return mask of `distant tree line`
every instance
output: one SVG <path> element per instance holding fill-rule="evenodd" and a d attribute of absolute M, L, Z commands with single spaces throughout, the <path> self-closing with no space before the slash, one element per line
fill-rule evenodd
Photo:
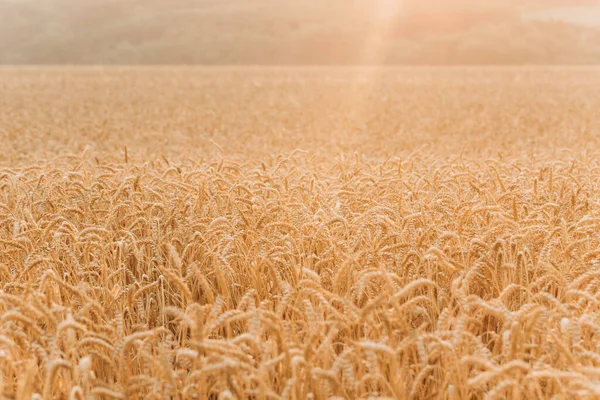
<path fill-rule="evenodd" d="M 378 0 L 322 0 L 101 0 L 0 0 L 0 64 L 307 64 L 581 64 L 600 63 L 600 30 L 556 21 L 533 21 L 522 18 L 521 8 L 514 6 L 514 2 L 484 2 L 472 0 L 457 0 L 453 2 L 408 1 L 392 16 L 374 12 Z"/>

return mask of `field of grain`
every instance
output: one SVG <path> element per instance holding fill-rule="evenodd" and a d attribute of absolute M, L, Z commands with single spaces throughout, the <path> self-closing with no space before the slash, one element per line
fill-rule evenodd
<path fill-rule="evenodd" d="M 476 69 L 395 69 L 5 68 L 0 73 L 0 394 L 7 399 L 207 399 L 331 399 L 382 398 L 411 399 L 597 399 L 600 389 L 600 69 L 534 68 Z"/>

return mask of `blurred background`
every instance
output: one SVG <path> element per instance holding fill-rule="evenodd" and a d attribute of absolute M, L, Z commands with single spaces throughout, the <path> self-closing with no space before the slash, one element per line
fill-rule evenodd
<path fill-rule="evenodd" d="M 500 64 L 594 64 L 600 62 L 600 6 L 597 1 L 507 0 L 499 1 L 463 0 L 115 0 L 0 0 L 0 64 L 126 64 L 291 65 L 401 64 L 405 65 Z"/>

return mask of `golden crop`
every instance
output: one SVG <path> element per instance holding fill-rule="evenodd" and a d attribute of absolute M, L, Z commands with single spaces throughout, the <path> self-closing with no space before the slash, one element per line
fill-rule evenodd
<path fill-rule="evenodd" d="M 365 69 L 30 69 L 0 69 L 0 347 L 0 393 L 6 398 L 134 398 L 304 399 L 385 397 L 403 399 L 599 398 L 600 394 L 600 166 L 597 152 L 600 111 L 600 71 L 592 69 L 407 69 L 378 71 Z"/>

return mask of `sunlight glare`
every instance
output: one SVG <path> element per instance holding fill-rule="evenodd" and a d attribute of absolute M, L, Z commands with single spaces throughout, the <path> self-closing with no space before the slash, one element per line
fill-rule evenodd
<path fill-rule="evenodd" d="M 368 98 L 380 80 L 381 70 L 377 70 L 384 64 L 389 50 L 393 43 L 393 33 L 394 23 L 402 9 L 403 0 L 374 0 L 369 4 L 372 18 L 371 29 L 370 33 L 363 40 L 362 59 L 364 66 L 359 68 L 355 76 L 354 88 L 352 98 L 347 99 L 352 103 L 351 108 L 355 110 L 355 114 L 360 122 L 361 118 L 366 118 L 369 113 L 368 106 Z"/>

